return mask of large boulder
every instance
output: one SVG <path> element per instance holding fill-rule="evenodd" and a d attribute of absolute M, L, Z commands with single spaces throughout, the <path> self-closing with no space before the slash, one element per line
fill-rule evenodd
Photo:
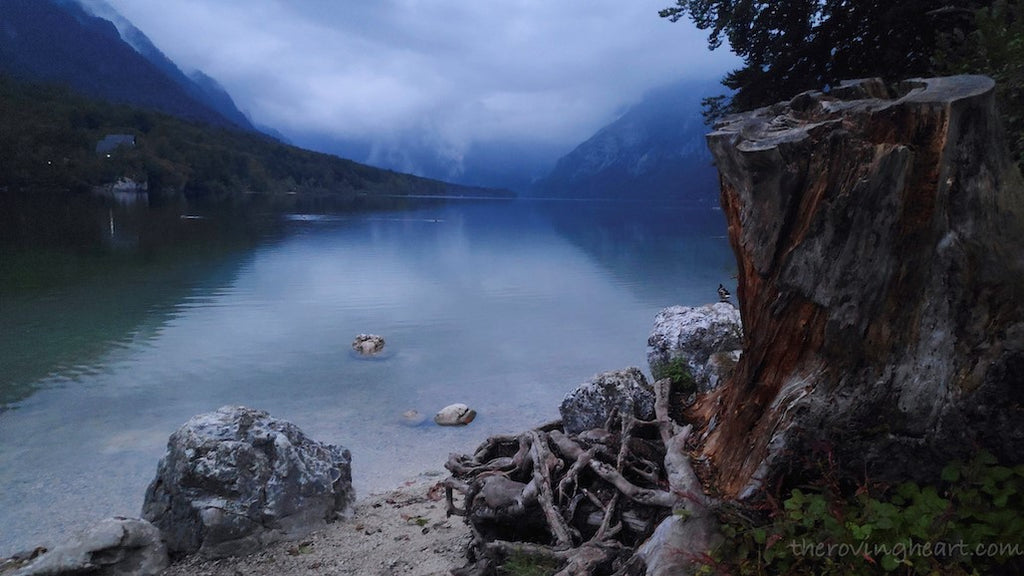
<path fill-rule="evenodd" d="M 978 75 L 914 80 L 889 86 L 878 80 L 851 81 L 829 91 L 804 93 L 787 102 L 724 119 L 707 138 L 721 176 L 722 205 L 739 270 L 737 294 L 743 323 L 743 354 L 730 381 L 700 399 L 687 415 L 704 430 L 703 456 L 713 465 L 715 485 L 724 496 L 750 496 L 784 472 L 792 479 L 815 448 L 827 447 L 839 473 L 857 481 L 933 481 L 945 463 L 986 448 L 1006 463 L 1021 463 L 1024 455 L 1024 186 L 1007 153 L 994 101 L 994 81 Z"/>
<path fill-rule="evenodd" d="M 15 576 L 67 576 L 85 574 L 96 576 L 156 576 L 169 564 L 167 549 L 161 539 L 160 531 L 152 524 L 144 520 L 117 517 L 104 520 L 41 555 L 25 567 L 15 572 Z"/>
<path fill-rule="evenodd" d="M 214 412 L 194 416 L 170 437 L 166 454 L 160 461 L 156 477 L 147 489 L 143 509 L 144 517 L 159 527 L 172 554 L 199 552 L 208 557 L 217 557 L 248 554 L 273 541 L 300 538 L 310 531 L 349 514 L 355 497 L 351 482 L 350 453 L 347 449 L 310 440 L 296 425 L 271 417 L 267 412 L 239 406 L 226 406 Z"/>
<path fill-rule="evenodd" d="M 565 396 L 559 408 L 565 434 L 576 434 L 591 429 L 603 427 L 612 410 L 617 409 L 621 415 L 629 415 L 646 420 L 653 420 L 655 395 L 653 389 L 642 372 L 637 367 L 631 367 L 624 370 L 611 371 L 598 374 L 589 381 L 582 384 Z"/>
<path fill-rule="evenodd" d="M 648 361 L 651 372 L 657 380 L 675 360 L 684 363 L 693 377 L 697 390 L 703 392 L 712 389 L 728 376 L 739 357 L 742 344 L 742 324 L 739 310 L 730 303 L 721 302 L 697 307 L 674 306 L 664 309 L 656 315 L 652 332 L 648 340 Z"/>

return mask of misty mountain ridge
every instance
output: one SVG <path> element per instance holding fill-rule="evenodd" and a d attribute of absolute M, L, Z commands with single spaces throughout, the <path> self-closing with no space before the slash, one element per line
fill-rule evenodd
<path fill-rule="evenodd" d="M 553 144 L 494 142 L 474 142 L 459 146 L 415 130 L 369 141 L 321 136 L 297 136 L 297 145 L 388 169 L 465 185 L 501 188 L 547 197 L 654 200 L 660 199 L 714 201 L 717 197 L 717 176 L 704 142 L 705 127 L 700 114 L 700 98 L 722 91 L 715 81 L 685 81 L 649 92 L 642 101 L 556 162 L 561 150 Z M 0 0 L 0 71 L 25 81 L 59 84 L 90 97 L 152 109 L 189 120 L 266 134 L 288 142 L 280 133 L 268 127 L 255 127 L 216 80 L 199 71 L 185 73 L 149 40 L 146 35 L 102 0 Z"/>
<path fill-rule="evenodd" d="M 91 0 L 91 3 L 85 6 L 86 10 L 92 10 L 96 16 L 111 21 L 119 31 L 123 39 L 139 53 L 181 86 L 193 97 L 216 111 L 237 126 L 250 130 L 255 129 L 246 115 L 239 110 L 229 94 L 220 83 L 200 70 L 196 70 L 186 75 L 179 67 L 154 45 L 146 35 L 102 0 Z"/>
<path fill-rule="evenodd" d="M 109 6 L 99 1 L 85 6 L 73 0 L 0 0 L 0 70 L 22 80 L 61 84 L 88 96 L 153 109 L 186 119 L 251 131 L 255 129 L 224 89 L 213 79 L 200 72 L 187 76 L 141 32 Z"/>
<path fill-rule="evenodd" d="M 405 133 L 367 139 L 334 137 L 319 135 L 300 135 L 295 137 L 296 143 L 307 148 L 348 158 L 379 167 L 429 178 L 434 178 L 469 186 L 480 186 L 524 192 L 537 180 L 549 172 L 562 149 L 555 144 L 547 145 L 532 142 L 472 142 L 462 146 L 446 142 L 436 137 L 431 130 L 410 130 Z"/>
<path fill-rule="evenodd" d="M 371 141 L 308 137 L 300 142 L 304 146 L 393 170 L 470 185 L 504 188 L 539 197 L 686 201 L 717 203 L 719 181 L 703 136 L 709 131 L 701 113 L 701 98 L 719 94 L 724 90 L 717 80 L 682 80 L 649 91 L 643 98 L 570 152 L 559 158 L 563 150 L 557 145 L 539 146 L 535 143 L 475 142 L 461 148 L 429 136 L 430 131 L 408 133 Z"/>
<path fill-rule="evenodd" d="M 701 98 L 721 93 L 721 85 L 708 81 L 680 81 L 651 91 L 638 103 L 559 160 L 550 174 L 532 188 L 530 195 L 544 197 L 630 200 L 647 201 L 684 200 L 701 204 L 717 202 L 718 194 L 717 172 L 713 165 L 704 137 L 708 130 L 701 113 Z"/>
<path fill-rule="evenodd" d="M 512 197 L 511 192 L 454 184 L 398 173 L 291 146 L 257 131 L 216 80 L 198 71 L 187 76 L 140 31 L 100 0 L 89 0 L 87 5 L 72 0 L 0 0 L 0 103 L 0 131 L 10 152 L 0 156 L 0 195 L 25 191 L 72 192 L 103 191 L 122 181 L 138 183 L 160 202 L 172 197 L 189 202 L 228 202 L 308 209 L 350 208 L 354 206 L 395 206 L 403 196 L 463 196 Z M 132 143 L 105 154 L 96 154 L 97 144 L 113 134 Z"/>

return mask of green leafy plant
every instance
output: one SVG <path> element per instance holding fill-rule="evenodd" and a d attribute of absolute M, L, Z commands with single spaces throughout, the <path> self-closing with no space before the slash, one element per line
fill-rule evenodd
<path fill-rule="evenodd" d="M 944 468 L 940 485 L 932 486 L 908 482 L 892 487 L 862 485 L 852 494 L 842 494 L 831 481 L 810 489 L 794 489 L 769 513 L 767 522 L 755 522 L 740 514 L 724 514 L 723 532 L 727 542 L 718 552 L 716 564 L 708 567 L 708 573 L 769 574 L 990 574 L 1018 570 L 1024 562 L 1024 465 L 1013 467 L 1001 466 L 990 453 L 982 453 L 969 462 L 955 461 Z"/>
<path fill-rule="evenodd" d="M 659 380 L 667 378 L 671 380 L 675 391 L 684 394 L 689 394 L 696 391 L 696 384 L 689 367 L 685 359 L 681 357 L 675 357 L 668 361 L 657 366 L 653 370 L 653 375 L 655 380 Z"/>
<path fill-rule="evenodd" d="M 409 516 L 404 519 L 408 522 L 406 523 L 415 524 L 421 527 L 425 526 L 429 523 L 429 519 L 423 516 Z"/>

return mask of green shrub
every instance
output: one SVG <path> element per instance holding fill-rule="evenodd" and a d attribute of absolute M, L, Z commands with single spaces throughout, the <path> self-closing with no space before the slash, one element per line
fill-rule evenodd
<path fill-rule="evenodd" d="M 940 486 L 923 486 L 907 482 L 891 488 L 862 486 L 853 494 L 843 495 L 828 486 L 805 490 L 794 489 L 770 515 L 768 523 L 753 522 L 741 514 L 730 514 L 723 518 L 726 543 L 717 553 L 717 565 L 707 567 L 706 572 L 752 575 L 775 574 L 866 574 L 979 574 L 1012 573 L 1024 564 L 1024 464 L 1012 468 L 999 465 L 991 454 L 982 453 L 969 463 L 955 461 L 944 468 Z"/>
<path fill-rule="evenodd" d="M 675 391 L 682 394 L 688 395 L 696 390 L 696 384 L 689 367 L 685 359 L 681 357 L 675 357 L 665 363 L 660 364 L 652 370 L 655 381 L 667 378 L 671 380 Z"/>

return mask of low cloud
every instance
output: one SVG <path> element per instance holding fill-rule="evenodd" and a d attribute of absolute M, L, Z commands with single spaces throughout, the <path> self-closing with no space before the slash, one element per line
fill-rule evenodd
<path fill-rule="evenodd" d="M 348 141 L 387 142 L 413 133 L 438 142 L 455 156 L 476 143 L 537 141 L 552 146 L 577 144 L 652 87 L 678 79 L 719 77 L 738 62 L 727 51 L 707 52 L 705 34 L 682 22 L 671 24 L 656 15 L 668 0 L 494 0 L 486 3 L 463 0 L 377 0 L 373 2 L 316 0 L 177 0 L 173 3 L 106 0 L 185 70 L 199 69 L 219 80 L 257 124 L 273 127 L 296 141 L 329 138 Z"/>

